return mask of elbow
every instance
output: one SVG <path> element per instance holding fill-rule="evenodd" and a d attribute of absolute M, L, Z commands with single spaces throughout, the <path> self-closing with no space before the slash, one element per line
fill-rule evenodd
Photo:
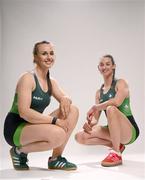
<path fill-rule="evenodd" d="M 21 112 L 19 112 L 20 117 L 24 119 L 26 119 L 26 117 L 25 113 Z"/>
<path fill-rule="evenodd" d="M 28 114 L 26 110 L 20 109 L 19 110 L 19 114 L 21 118 L 26 119 L 27 119 L 27 114 Z"/>

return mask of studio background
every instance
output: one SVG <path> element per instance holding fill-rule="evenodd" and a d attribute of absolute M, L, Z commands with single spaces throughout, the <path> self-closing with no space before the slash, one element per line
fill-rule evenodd
<path fill-rule="evenodd" d="M 32 53 L 33 47 L 36 42 L 44 40 L 51 41 L 55 45 L 56 57 L 56 63 L 50 71 L 52 76 L 56 79 L 65 91 L 71 96 L 73 103 L 79 107 L 80 114 L 78 123 L 72 135 L 64 153 L 86 155 L 92 153 L 96 154 L 104 151 L 105 147 L 97 146 L 84 146 L 77 144 L 74 138 L 75 133 L 80 130 L 85 120 L 87 110 L 95 103 L 95 95 L 96 89 L 100 87 L 103 80 L 98 71 L 97 67 L 100 57 L 105 54 L 112 54 L 115 60 L 117 66 L 116 71 L 116 77 L 120 78 L 124 78 L 128 81 L 130 90 L 132 111 L 140 129 L 140 135 L 137 141 L 128 147 L 126 151 L 129 153 L 144 153 L 144 105 L 144 55 L 144 1 L 134 1 L 91 1 L 76 1 L 78 0 L 70 1 L 57 0 L 52 1 L 46 0 L 5 0 L 0 2 L 0 90 L 0 117 L 1 121 L 0 132 L 1 142 L 0 154 L 3 161 L 8 155 L 10 146 L 5 141 L 3 137 L 3 127 L 4 119 L 12 104 L 16 84 L 19 77 L 23 72 L 33 69 L 33 58 Z M 58 103 L 52 98 L 52 102 L 45 112 L 50 112 L 58 107 Z M 105 123 L 105 116 L 102 114 L 100 123 Z"/>

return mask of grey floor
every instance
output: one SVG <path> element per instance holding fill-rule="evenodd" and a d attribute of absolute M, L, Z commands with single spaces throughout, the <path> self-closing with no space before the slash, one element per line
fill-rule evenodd
<path fill-rule="evenodd" d="M 83 179 L 100 180 L 106 180 L 104 179 L 111 180 L 118 180 L 118 178 L 124 180 L 141 180 L 145 179 L 145 156 L 142 154 L 124 154 L 123 157 L 123 165 L 115 167 L 111 167 L 107 168 L 100 165 L 100 161 L 105 157 L 103 154 L 95 155 L 84 154 L 69 156 L 67 156 L 67 159 L 76 163 L 78 167 L 79 168 L 75 171 L 70 171 L 52 170 L 48 170 L 47 167 L 47 158 L 45 158 L 49 155 L 45 153 L 34 153 L 29 155 L 29 166 L 31 167 L 29 171 L 21 171 L 19 172 L 14 170 L 11 163 L 10 158 L 2 158 L 1 164 L 0 175 L 0 179 L 23 179 L 27 180 L 31 179 L 46 180 L 79 180 Z"/>

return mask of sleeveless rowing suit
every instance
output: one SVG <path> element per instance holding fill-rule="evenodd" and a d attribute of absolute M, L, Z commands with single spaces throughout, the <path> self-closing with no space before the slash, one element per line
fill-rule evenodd
<path fill-rule="evenodd" d="M 139 135 L 139 129 L 132 114 L 130 104 L 130 98 L 128 97 L 126 98 L 125 98 L 123 102 L 118 108 L 121 112 L 125 115 L 132 125 L 132 136 L 131 140 L 128 144 L 132 143 L 136 140 Z M 117 81 L 118 80 L 114 80 L 112 83 L 112 84 L 110 88 L 107 93 L 104 93 L 103 91 L 103 87 L 104 85 L 101 86 L 100 93 L 100 97 L 99 102 L 102 103 L 109 100 L 110 99 L 114 97 L 115 97 L 116 91 L 115 92 L 115 88 Z M 106 115 L 106 110 L 105 113 Z"/>
<path fill-rule="evenodd" d="M 18 109 L 18 96 L 15 92 L 15 94 L 12 106 L 9 113 L 7 114 L 4 125 L 4 135 L 5 139 L 9 145 L 14 146 L 21 146 L 20 141 L 20 136 L 23 128 L 28 122 L 28 121 L 20 117 Z M 50 90 L 49 90 L 46 92 L 45 92 L 42 90 L 36 75 L 34 72 L 33 74 L 36 86 L 34 90 L 32 92 L 31 106 L 30 107 L 38 112 L 43 113 L 44 109 L 50 104 L 51 97 Z"/>

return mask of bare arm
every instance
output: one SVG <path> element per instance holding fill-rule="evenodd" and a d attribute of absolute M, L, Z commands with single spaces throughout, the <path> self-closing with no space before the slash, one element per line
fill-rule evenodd
<path fill-rule="evenodd" d="M 100 116 L 101 112 L 102 111 L 96 111 L 96 110 L 93 105 L 88 112 L 87 115 L 87 119 L 88 121 L 92 121 L 93 116 L 97 122 Z M 100 94 L 100 90 L 97 90 L 95 98 L 95 104 L 98 105 L 99 104 Z"/>
<path fill-rule="evenodd" d="M 52 79 L 51 78 L 52 86 L 52 94 L 55 99 L 60 103 L 60 109 L 64 119 L 67 118 L 68 115 L 70 111 L 70 106 L 72 102 L 72 101 L 68 95 L 61 89 L 56 80 Z"/>
<path fill-rule="evenodd" d="M 96 108 L 94 108 L 95 105 L 91 107 L 87 114 L 87 122 L 85 122 L 85 125 L 84 123 L 83 128 L 86 133 L 90 133 L 92 131 L 92 127 L 97 124 L 101 113 L 101 111 L 97 111 Z M 99 89 L 96 93 L 95 100 L 96 105 L 99 104 L 100 91 Z"/>

